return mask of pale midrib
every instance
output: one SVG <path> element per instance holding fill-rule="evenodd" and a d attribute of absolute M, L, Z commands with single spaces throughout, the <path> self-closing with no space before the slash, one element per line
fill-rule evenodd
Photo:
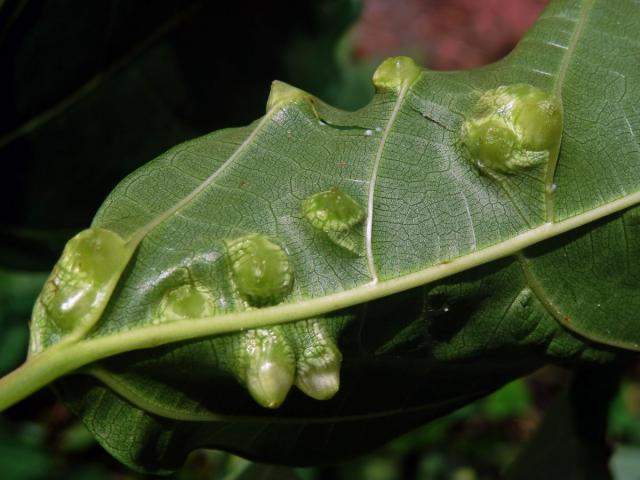
<path fill-rule="evenodd" d="M 127 241 L 130 248 L 135 248 L 149 232 L 193 201 L 200 193 L 215 182 L 224 172 L 252 143 L 265 124 L 270 119 L 272 108 L 259 122 L 250 134 L 229 157 L 216 170 L 199 185 L 187 195 L 177 202 L 174 206 L 158 215 L 145 225 L 134 232 Z"/>
<path fill-rule="evenodd" d="M 254 310 L 222 314 L 218 316 L 145 326 L 101 337 L 89 338 L 69 342 L 63 341 L 33 356 L 22 366 L 0 379 L 0 411 L 62 376 L 101 359 L 130 351 L 154 347 L 185 340 L 270 326 L 323 315 L 327 313 L 367 302 L 426 284 L 514 254 L 537 243 L 570 231 L 640 203 L 640 191 L 568 219 L 555 223 L 547 223 L 500 243 L 452 260 L 429 267 L 419 271 L 374 284 L 370 283 L 352 289 L 321 297 Z"/>
<path fill-rule="evenodd" d="M 391 114 L 382 134 L 381 138 L 372 167 L 371 179 L 369 183 L 367 202 L 367 214 L 365 232 L 365 242 L 368 270 L 373 284 L 378 283 L 378 277 L 374 259 L 372 243 L 375 190 L 379 167 L 386 143 L 387 139 L 389 135 L 410 85 L 410 82 L 405 82 L 399 92 Z"/>
<path fill-rule="evenodd" d="M 567 48 L 562 57 L 556 78 L 554 79 L 553 90 L 554 95 L 562 101 L 563 88 L 571 60 L 588 19 L 588 16 L 593 6 L 593 0 L 585 0 L 581 6 L 580 13 L 573 32 L 570 38 Z M 554 188 L 556 167 L 558 159 L 560 146 L 558 146 L 558 151 L 555 151 L 547 167 L 545 178 L 545 200 L 546 220 L 550 222 L 554 220 L 555 215 L 554 196 L 556 188 Z"/>
<path fill-rule="evenodd" d="M 537 243 L 570 231 L 640 203 L 640 191 L 557 223 L 547 223 L 500 243 L 474 252 L 467 255 L 389 280 L 381 281 L 374 285 L 370 283 L 348 290 L 321 297 L 254 310 L 222 314 L 217 316 L 141 327 L 125 332 L 102 337 L 85 339 L 72 347 L 81 355 L 87 357 L 87 363 L 111 355 L 135 349 L 148 348 L 172 342 L 260 327 L 264 327 L 321 315 L 384 297 L 439 280 L 470 269 L 514 254 Z"/>
<path fill-rule="evenodd" d="M 166 418 L 181 421 L 206 422 L 260 423 L 266 422 L 277 425 L 298 424 L 317 424 L 354 422 L 416 413 L 469 400 L 470 395 L 463 395 L 445 401 L 410 407 L 383 410 L 360 414 L 354 414 L 338 416 L 310 417 L 255 416 L 220 414 L 212 412 L 196 412 L 173 409 L 150 401 L 148 397 L 141 393 L 136 391 L 108 371 L 100 368 L 91 368 L 77 373 L 92 376 L 118 395 L 140 409 L 152 414 Z M 476 398 L 481 395 L 474 395 L 470 398 Z"/>

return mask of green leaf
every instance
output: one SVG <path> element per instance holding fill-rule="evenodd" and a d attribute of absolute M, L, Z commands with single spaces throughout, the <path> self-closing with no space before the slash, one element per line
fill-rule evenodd
<path fill-rule="evenodd" d="M 45 453 L 27 445 L 17 444 L 13 438 L 6 439 L 2 438 L 0 441 L 0 457 L 3 467 L 3 474 L 10 478 L 22 480 L 23 479 L 46 478 L 47 474 L 50 473 L 53 466 L 53 459 L 48 457 Z"/>
<path fill-rule="evenodd" d="M 529 390 L 525 382 L 521 381 L 516 381 L 505 386 L 482 401 L 482 411 L 487 418 L 492 421 L 498 421 L 510 417 L 522 416 L 530 408 L 531 400 Z"/>
<path fill-rule="evenodd" d="M 260 461 L 302 465 L 333 461 L 367 451 L 420 424 L 453 410 L 546 363 L 606 362 L 616 358 L 618 348 L 640 350 L 638 272 L 640 196 L 638 88 L 635 55 L 640 11 L 635 1 L 555 1 L 516 49 L 503 61 L 472 72 L 424 72 L 404 56 L 385 61 L 374 74 L 375 98 L 356 113 L 336 110 L 301 90 L 275 81 L 264 116 L 247 127 L 222 130 L 177 146 L 126 178 L 106 200 L 82 238 L 107 235 L 118 249 L 112 269 L 91 267 L 78 243 L 69 244 L 36 305 L 29 362 L 0 382 L 0 409 L 62 376 L 55 388 L 108 451 L 134 469 L 159 472 L 177 468 L 192 448 L 222 448 Z M 545 108 L 541 103 L 563 105 L 562 139 L 539 123 Z M 474 138 L 482 148 L 474 151 L 464 139 L 467 119 L 481 122 L 491 120 Z M 517 85 L 513 109 L 495 98 L 500 86 Z M 317 194 L 340 191 L 348 206 Z M 325 215 L 315 207 L 327 209 L 328 223 L 308 221 Z M 506 168 L 495 168 L 494 159 L 512 160 Z M 83 298 L 82 310 L 73 310 L 77 298 Z M 74 313 L 60 322 L 65 308 Z"/>
<path fill-rule="evenodd" d="M 640 387 L 636 382 L 624 382 L 618 394 L 611 404 L 608 421 L 609 432 L 610 436 L 622 443 L 627 443 L 636 446 L 640 445 L 640 413 L 637 398 Z"/>

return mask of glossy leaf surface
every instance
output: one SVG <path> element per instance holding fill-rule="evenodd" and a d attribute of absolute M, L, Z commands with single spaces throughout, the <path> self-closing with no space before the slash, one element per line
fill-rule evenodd
<path fill-rule="evenodd" d="M 83 339 L 68 341 L 35 329 L 34 361 L 61 358 L 49 380 L 82 366 L 78 374 L 60 380 L 55 387 L 109 452 L 133 468 L 155 471 L 176 469 L 190 450 L 200 447 L 222 448 L 268 462 L 306 464 L 331 461 L 365 452 L 400 433 L 458 407 L 547 362 L 611 360 L 617 347 L 638 350 L 640 224 L 637 204 L 640 199 L 640 148 L 635 132 L 640 128 L 638 66 L 632 59 L 639 45 L 640 5 L 633 1 L 555 1 L 514 51 L 502 61 L 479 70 L 449 73 L 421 71 L 406 58 L 386 60 L 373 78 L 378 92 L 370 104 L 357 112 L 337 111 L 298 89 L 275 83 L 265 116 L 245 128 L 224 130 L 181 144 L 126 178 L 105 201 L 91 227 L 113 231 L 135 250 L 99 320 Z M 563 128 L 559 157 L 512 174 L 486 172 L 468 157 L 460 141 L 460 132 L 484 91 L 511 84 L 529 84 L 551 94 L 562 102 Z M 258 405 L 243 386 L 256 383 L 253 334 L 267 330 L 287 374 L 261 404 L 275 407 L 292 384 L 306 385 L 300 378 L 310 351 L 341 352 L 342 360 L 327 361 L 333 376 L 340 367 L 339 392 L 311 397 L 294 388 L 274 411 Z M 295 276 L 268 306 L 252 305 L 234 282 L 228 242 L 256 234 L 270 240 Z M 363 222 L 352 221 L 354 249 L 345 248 L 310 223 L 303 209 L 305 199 L 339 189 L 364 211 Z M 158 309 L 172 292 L 206 292 L 206 317 L 158 315 Z"/>

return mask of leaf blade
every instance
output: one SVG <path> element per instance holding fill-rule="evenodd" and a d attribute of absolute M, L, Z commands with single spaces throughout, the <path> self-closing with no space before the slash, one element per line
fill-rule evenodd
<path fill-rule="evenodd" d="M 574 162 L 573 171 L 591 162 L 598 151 L 577 151 L 576 138 L 592 141 L 575 117 L 589 106 L 589 99 L 564 87 L 577 84 L 575 72 L 588 63 L 585 50 L 602 33 L 605 2 L 554 2 L 525 42 L 508 59 L 478 71 L 450 73 L 425 72 L 397 92 L 381 90 L 370 105 L 356 112 L 339 112 L 298 91 L 284 102 L 271 102 L 267 115 L 251 127 L 218 132 L 179 146 L 126 179 L 107 200 L 93 223 L 130 237 L 138 249 L 100 323 L 85 340 L 66 347 L 56 376 L 112 355 L 130 353 L 99 364 L 110 371 L 86 387 L 72 377 L 60 384 L 77 411 L 94 423 L 97 398 L 111 411 L 123 410 L 142 422 L 135 438 L 117 446 L 124 461 L 139 468 L 172 468 L 190 448 L 206 445 L 241 451 L 256 458 L 286 461 L 304 437 L 315 455 L 314 425 L 333 430 L 332 418 L 372 407 L 376 401 L 383 419 L 345 432 L 345 438 L 367 438 L 369 442 L 325 451 L 325 458 L 349 454 L 405 430 L 488 391 L 548 361 L 608 361 L 616 354 L 606 343 L 634 349 L 634 318 L 626 317 L 616 336 L 631 336 L 629 343 L 619 342 L 584 310 L 588 322 L 573 322 L 575 334 L 563 328 L 554 317 L 549 300 L 527 277 L 526 260 L 539 275 L 562 254 L 562 242 L 613 232 L 625 218 L 619 212 L 640 202 L 637 173 L 624 180 L 635 187 L 596 193 L 588 202 L 574 201 L 571 212 L 561 202 L 588 192 L 574 179 L 548 173 L 555 167 L 508 177 L 482 174 L 460 151 L 457 132 L 479 96 L 479 91 L 504 83 L 525 82 L 562 91 L 567 121 L 558 167 Z M 172 402 L 188 402 L 189 387 L 164 372 L 173 370 L 168 359 L 190 356 L 185 363 L 207 372 L 224 370 L 238 358 L 225 353 L 225 341 L 234 342 L 244 329 L 271 326 L 322 315 L 332 327 L 345 316 L 346 330 L 338 335 L 345 358 L 345 387 L 335 398 L 320 405 L 293 392 L 279 414 L 292 420 L 294 427 L 275 428 L 243 392 L 216 377 L 229 399 L 220 398 L 205 388 L 207 377 L 193 380 L 208 396 L 194 398 L 212 405 L 197 421 L 199 434 L 187 441 L 182 433 L 187 416 L 168 409 Z M 256 232 L 277 239 L 289 253 L 296 277 L 293 295 L 281 304 L 251 311 L 237 296 L 229 276 L 224 240 Z M 368 211 L 362 234 L 367 254 L 363 258 L 338 248 L 304 221 L 300 206 L 305 197 L 339 187 Z M 217 316 L 156 324 L 152 312 L 164 293 L 188 281 L 207 287 L 216 299 Z M 237 432 L 215 424 L 216 414 L 259 419 Z M 112 379 L 120 364 L 157 384 L 133 393 L 144 382 L 131 375 Z M 549 28 L 559 11 L 576 19 L 570 32 Z M 549 51 L 526 44 L 539 37 L 552 42 L 556 36 L 568 46 Z M 390 427 L 383 406 L 398 404 L 406 420 Z M 94 429 L 112 451 L 123 438 L 109 437 L 106 423 L 96 423 Z M 291 440 L 290 451 L 274 451 L 271 438 L 278 432 Z M 626 271 L 610 283 L 629 281 L 629 291 L 638 291 L 634 271 Z M 608 130 L 620 132 L 631 146 L 638 147 L 632 128 L 622 129 L 616 124 Z M 613 251 L 599 251 L 599 261 L 605 265 L 622 252 L 619 244 Z M 145 403 L 145 392 L 158 395 L 166 389 L 159 409 Z M 618 161 L 633 171 L 635 155 L 623 150 Z M 424 376 L 441 388 L 435 392 L 417 389 Z M 631 1 L 625 3 L 626 21 L 640 21 Z M 409 358 L 416 369 L 397 374 L 409 365 L 394 362 L 397 356 Z M 557 221 L 550 223 L 550 199 L 558 200 Z M 563 305 L 582 307 L 567 292 L 561 292 Z M 639 93 L 633 90 L 617 104 L 625 105 Z M 166 443 L 146 445 L 142 439 L 150 437 Z M 544 277 L 545 288 L 557 281 Z M 595 96 L 602 86 L 585 91 Z M 224 402 L 238 403 L 230 412 Z M 460 383 L 447 385 L 449 375 Z M 612 302 L 608 314 L 619 312 Z M 520 252 L 520 263 L 510 257 Z"/>

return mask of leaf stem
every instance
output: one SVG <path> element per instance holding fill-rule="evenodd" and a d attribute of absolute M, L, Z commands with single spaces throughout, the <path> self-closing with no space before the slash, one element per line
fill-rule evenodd
<path fill-rule="evenodd" d="M 261 309 L 226 313 L 211 317 L 144 326 L 103 336 L 79 340 L 68 340 L 48 348 L 43 352 L 32 357 L 23 365 L 0 380 L 0 412 L 60 377 L 90 363 L 118 354 L 177 342 L 248 329 L 270 326 L 317 316 L 350 307 L 436 281 L 498 259 L 508 257 L 532 245 L 616 213 L 640 203 L 640 191 L 556 223 L 546 223 L 514 237 L 504 242 L 477 250 L 447 262 L 430 266 L 422 270 L 374 284 L 369 283 L 351 289 L 317 298 L 300 299 L 295 303 L 286 303 Z M 604 343 L 636 351 L 640 348 L 633 344 L 619 344 L 597 339 Z"/>
<path fill-rule="evenodd" d="M 0 379 L 0 411 L 3 411 L 49 384 L 56 379 L 74 369 L 72 361 L 70 366 L 66 354 L 59 352 L 69 344 L 65 343 L 54 346 L 42 353 L 30 358 L 19 367 Z"/>

